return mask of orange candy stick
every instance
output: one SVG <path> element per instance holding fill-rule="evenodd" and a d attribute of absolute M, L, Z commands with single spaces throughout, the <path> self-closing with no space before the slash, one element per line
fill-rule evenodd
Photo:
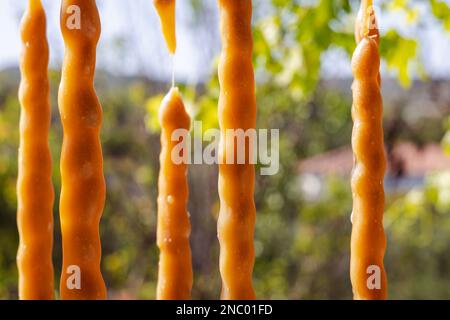
<path fill-rule="evenodd" d="M 380 58 L 378 46 L 378 31 L 371 31 L 376 37 L 371 36 L 367 28 L 354 53 L 352 60 L 352 70 L 354 75 L 352 116 L 354 121 L 352 144 L 355 160 L 355 164 L 352 176 L 353 208 L 352 216 L 351 257 L 350 269 L 352 286 L 355 299 L 387 299 L 387 281 L 383 262 L 386 245 L 386 239 L 383 226 L 384 202 L 384 190 L 383 183 L 386 165 L 383 137 L 382 118 L 382 101 L 379 78 Z M 363 6 L 367 3 L 363 1 Z"/>
<path fill-rule="evenodd" d="M 361 4 L 355 23 L 355 38 L 357 45 L 364 37 L 368 37 L 375 40 L 379 46 L 380 36 L 374 9 L 373 4 L 373 0 L 361 0 Z M 381 86 L 381 77 L 379 73 L 378 80 Z"/>
<path fill-rule="evenodd" d="M 180 142 L 172 140 L 172 135 L 176 129 L 183 129 L 188 132 L 190 125 L 190 118 L 185 109 L 178 88 L 172 88 L 163 101 L 160 108 L 159 117 L 162 129 L 161 138 L 160 168 L 159 179 L 157 243 L 160 251 L 159 271 L 157 289 L 157 300 L 185 300 L 191 298 L 191 290 L 193 282 L 193 274 L 189 238 L 191 230 L 189 215 L 186 209 L 188 198 L 187 164 L 172 158 L 175 148 Z M 180 157 L 185 156 L 177 153 Z M 189 143 L 187 140 L 182 143 Z"/>
<path fill-rule="evenodd" d="M 253 195 L 255 174 L 254 165 L 249 162 L 252 145 L 246 143 L 245 164 L 237 164 L 236 139 L 227 142 L 226 135 L 228 129 L 251 129 L 256 127 L 256 105 L 254 75 L 252 61 L 253 42 L 251 25 L 252 11 L 252 0 L 218 0 L 220 12 L 222 47 L 219 69 L 220 92 L 218 113 L 221 135 L 219 150 L 219 184 L 220 210 L 218 222 L 218 236 L 220 244 L 220 270 L 222 278 L 222 299 L 254 299 L 255 295 L 252 283 L 252 275 L 254 263 L 254 230 L 256 211 Z M 231 151 L 235 155 L 233 164 L 226 163 L 227 156 Z"/>
<path fill-rule="evenodd" d="M 374 11 L 373 0 L 361 0 L 361 4 L 355 23 L 355 37 L 357 44 L 366 36 L 370 37 L 374 39 L 379 43 L 379 30 L 377 26 L 377 23 Z"/>
<path fill-rule="evenodd" d="M 20 83 L 19 96 L 21 106 L 20 127 L 19 170 L 17 185 L 18 208 L 17 218 L 20 240 L 17 261 L 19 272 L 19 298 L 23 300 L 48 300 L 54 298 L 54 276 L 52 260 L 53 232 L 53 209 L 54 193 L 51 179 L 52 165 L 51 156 L 48 141 L 48 133 L 50 125 L 51 111 L 49 96 L 48 64 L 49 52 L 46 36 L 46 20 L 45 13 L 40 0 L 30 0 L 21 24 L 21 35 L 23 46 L 20 62 L 22 78 Z"/>
<path fill-rule="evenodd" d="M 65 45 L 65 52 L 59 96 L 59 105 L 64 134 L 61 158 L 61 173 L 62 185 L 60 207 L 60 212 L 63 246 L 63 267 L 60 287 L 62 299 L 106 299 L 106 290 L 100 269 L 101 253 L 101 246 L 99 232 L 99 224 L 105 201 L 105 183 L 103 173 L 103 163 L 101 146 L 99 136 L 102 120 L 102 110 L 93 85 L 96 60 L 96 47 L 101 31 L 99 15 L 95 0 L 63 0 L 61 10 L 61 27 Z"/>
<path fill-rule="evenodd" d="M 166 44 L 169 51 L 173 56 L 176 50 L 176 34 L 175 11 L 175 4 L 176 4 L 175 0 L 153 0 L 154 5 L 157 11 L 160 18 L 161 26 L 164 38 L 165 38 Z"/>

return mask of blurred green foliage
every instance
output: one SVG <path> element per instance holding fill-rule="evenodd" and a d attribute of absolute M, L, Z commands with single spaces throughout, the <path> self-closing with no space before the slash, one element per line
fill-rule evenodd
<path fill-rule="evenodd" d="M 450 210 L 450 172 L 440 172 L 427 177 L 423 189 L 415 189 L 393 201 L 386 213 L 385 226 L 388 231 L 388 240 L 390 244 L 387 253 L 386 264 L 390 271 L 389 276 L 390 280 L 390 291 L 395 299 L 448 299 L 450 295 L 450 280 L 448 276 L 448 271 L 450 267 L 450 259 L 447 254 L 450 249 L 450 238 L 449 234 L 450 226 L 449 214 Z"/>
<path fill-rule="evenodd" d="M 450 9 L 449 7 L 444 1 L 440 0 L 430 0 L 430 4 L 432 12 L 435 16 L 438 19 L 443 22 L 444 27 L 448 30 L 450 30 Z"/>
<path fill-rule="evenodd" d="M 254 277 L 258 298 L 325 299 L 350 299 L 352 295 L 349 279 L 349 256 L 351 197 L 349 181 L 340 177 L 326 177 L 322 197 L 312 202 L 302 192 L 298 163 L 300 159 L 349 144 L 351 133 L 350 96 L 321 84 L 323 63 L 329 50 L 339 50 L 346 54 L 348 62 L 354 48 L 353 25 L 358 2 L 347 0 L 274 0 L 255 2 L 254 37 L 254 62 L 257 82 L 258 126 L 262 128 L 280 128 L 280 172 L 275 176 L 257 176 L 255 196 L 258 213 L 255 238 L 256 263 Z M 156 207 L 159 143 L 158 105 L 167 86 L 147 79 L 113 77 L 105 71 L 97 74 L 96 87 L 104 109 L 102 136 L 107 186 L 107 200 L 101 226 L 103 250 L 102 268 L 112 298 L 155 298 L 158 252 L 155 244 L 156 222 Z M 424 187 L 402 194 L 395 194 L 388 197 L 385 223 L 388 237 L 387 264 L 390 298 L 450 298 L 450 259 L 446 253 L 450 250 L 450 173 L 437 173 L 425 179 Z M 17 298 L 17 272 L 15 262 L 18 238 L 15 223 L 19 104 L 17 100 L 18 73 L 12 70 L 0 72 L 0 242 L 0 298 Z M 220 292 L 216 223 L 218 208 L 217 185 L 217 168 L 208 166 L 191 166 L 189 174 L 193 261 L 195 276 L 193 296 L 198 299 L 218 299 Z M 400 30 L 382 30 L 381 54 L 388 69 L 392 70 L 403 86 L 409 86 L 414 77 L 423 76 L 418 39 L 406 37 Z M 203 129 L 217 127 L 217 102 L 219 91 L 215 59 L 211 79 L 202 86 L 182 85 L 184 99 L 193 119 L 203 120 Z M 51 71 L 53 117 L 50 139 L 54 163 L 55 205 L 55 268 L 57 284 L 61 265 L 61 244 L 58 220 L 59 158 L 62 135 L 56 100 L 59 72 Z M 450 24 L 450 9 L 444 1 L 395 0 L 381 2 L 382 12 L 399 12 L 409 23 L 420 27 L 417 5 L 425 2 L 430 13 L 447 29 Z M 419 127 L 418 133 L 402 133 L 401 138 L 416 141 L 421 134 Z M 438 141 L 445 133 L 437 128 L 427 139 Z M 450 132 L 443 141 L 444 148 L 450 151 Z M 192 0 L 193 9 L 201 11 L 202 1 Z"/>

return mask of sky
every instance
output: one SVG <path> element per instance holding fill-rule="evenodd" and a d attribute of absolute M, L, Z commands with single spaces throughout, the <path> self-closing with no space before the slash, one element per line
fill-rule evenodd
<path fill-rule="evenodd" d="M 135 0 L 131 1 L 115 0 L 97 0 L 102 22 L 102 32 L 98 47 L 98 67 L 103 68 L 123 74 L 137 74 L 154 78 L 166 79 L 171 77 L 172 61 L 166 49 L 159 27 L 159 20 L 150 0 Z M 193 18 L 189 13 L 190 9 L 185 1 L 177 1 L 177 52 L 174 59 L 174 65 L 177 77 L 195 84 L 210 73 L 213 65 L 212 57 L 221 50 L 218 40 L 212 42 L 210 47 L 206 47 L 206 43 L 201 43 L 195 28 L 190 28 Z M 20 19 L 26 4 L 26 0 L 0 0 L 0 38 L 2 42 L 7 44 L 0 47 L 0 69 L 17 66 L 21 46 L 19 30 Z M 47 34 L 50 45 L 50 65 L 55 68 L 60 66 L 63 53 L 63 43 L 59 26 L 59 8 L 60 1 L 50 0 L 42 0 L 47 16 Z M 137 49 L 125 52 L 124 47 Z M 127 42 L 131 42 L 130 46 L 119 46 Z M 212 61 L 204 61 L 207 57 Z M 214 32 L 218 32 L 218 26 Z"/>
<path fill-rule="evenodd" d="M 140 75 L 158 79 L 169 79 L 171 75 L 172 61 L 166 50 L 159 28 L 159 22 L 151 0 L 135 0 L 131 1 L 115 0 L 98 0 L 102 22 L 102 34 L 98 48 L 98 68 L 106 68 L 114 73 L 130 75 Z M 195 23 L 195 17 L 185 1 L 177 1 L 177 34 L 178 46 L 174 61 L 174 67 L 177 78 L 190 83 L 200 82 L 213 72 L 213 61 L 220 49 L 218 18 L 216 0 L 205 0 L 211 9 L 210 13 L 206 15 L 210 21 L 211 28 L 202 31 Z M 380 28 L 398 27 L 404 35 L 418 38 L 422 60 L 430 76 L 436 78 L 448 78 L 450 74 L 450 33 L 446 32 L 432 19 L 426 19 L 423 23 L 425 27 L 420 30 L 404 23 L 404 19 L 396 13 L 379 15 Z M 0 48 L 0 69 L 17 66 L 20 49 L 19 24 L 26 0 L 0 0 L 0 39 L 5 45 Z M 43 0 L 47 15 L 48 22 L 47 31 L 50 44 L 51 66 L 56 68 L 60 67 L 63 51 L 63 44 L 59 27 L 59 0 Z M 332 50 L 324 54 L 322 72 L 325 77 L 351 77 L 348 57 L 340 50 Z M 418 5 L 422 15 L 425 14 L 426 7 Z"/>

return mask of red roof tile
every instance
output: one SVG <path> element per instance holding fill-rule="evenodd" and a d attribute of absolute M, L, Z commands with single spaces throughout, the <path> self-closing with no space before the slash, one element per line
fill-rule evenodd
<path fill-rule="evenodd" d="M 389 158 L 388 171 L 390 174 L 407 176 L 423 176 L 432 172 L 450 169 L 450 157 L 444 154 L 442 147 L 438 144 L 430 144 L 420 147 L 408 142 L 409 143 L 400 143 L 395 146 Z M 308 158 L 299 162 L 299 172 L 326 175 L 339 175 L 346 176 L 350 175 L 353 165 L 353 154 L 350 146 L 346 146 L 331 151 Z"/>

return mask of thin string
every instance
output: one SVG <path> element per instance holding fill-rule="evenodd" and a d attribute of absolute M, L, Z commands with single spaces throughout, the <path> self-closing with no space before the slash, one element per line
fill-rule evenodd
<path fill-rule="evenodd" d="M 176 87 L 175 86 L 175 75 L 174 60 L 174 54 L 171 54 L 171 59 L 172 75 L 172 88 Z"/>

